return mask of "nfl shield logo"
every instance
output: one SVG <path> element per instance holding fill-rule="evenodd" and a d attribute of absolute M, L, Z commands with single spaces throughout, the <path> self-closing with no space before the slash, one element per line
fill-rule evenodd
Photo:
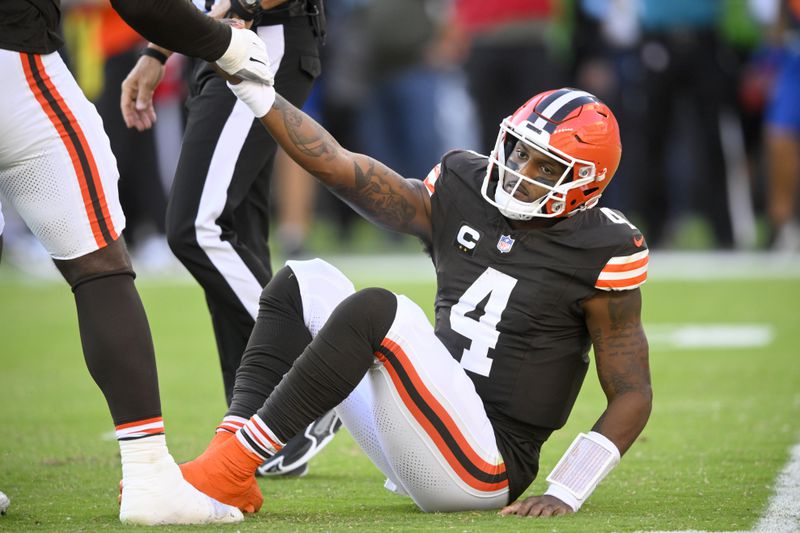
<path fill-rule="evenodd" d="M 515 241 L 509 236 L 505 235 L 501 235 L 501 236 L 497 244 L 497 249 L 502 253 L 509 253 Z"/>

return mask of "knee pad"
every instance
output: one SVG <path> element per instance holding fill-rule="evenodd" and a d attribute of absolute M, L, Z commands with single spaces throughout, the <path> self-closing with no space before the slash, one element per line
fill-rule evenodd
<path fill-rule="evenodd" d="M 314 338 L 328 319 L 331 313 L 340 302 L 355 292 L 353 284 L 342 272 L 332 265 L 321 259 L 315 259 L 306 261 L 287 261 L 286 264 L 295 274 L 300 292 L 303 309 L 303 318 L 306 326 Z"/>

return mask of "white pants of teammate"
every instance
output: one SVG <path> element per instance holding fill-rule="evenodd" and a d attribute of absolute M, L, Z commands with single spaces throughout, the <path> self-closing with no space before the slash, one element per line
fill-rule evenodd
<path fill-rule="evenodd" d="M 100 116 L 81 90 L 57 53 L 43 55 L 22 53 L 0 49 L 0 186 L 0 198 L 14 206 L 32 232 L 55 259 L 74 259 L 106 246 L 118 238 L 125 221 L 119 202 L 117 189 L 118 171 Z M 0 234 L 2 230 L 2 216 L 0 216 Z"/>
<path fill-rule="evenodd" d="M 387 478 L 386 488 L 411 497 L 423 512 L 497 509 L 508 503 L 508 482 L 503 461 L 481 399 L 468 375 L 438 339 L 422 309 L 405 296 L 398 295 L 396 316 L 369 371 L 351 395 L 336 408 L 345 426 L 359 445 Z M 317 258 L 311 261 L 290 261 L 286 263 L 296 275 L 303 303 L 304 320 L 312 336 L 316 335 L 337 305 L 355 291 L 352 284 L 337 268 Z"/>

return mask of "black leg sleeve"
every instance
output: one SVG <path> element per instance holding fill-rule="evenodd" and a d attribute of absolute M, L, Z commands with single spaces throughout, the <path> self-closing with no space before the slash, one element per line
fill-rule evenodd
<path fill-rule="evenodd" d="M 111 5 L 129 25 L 146 39 L 169 50 L 213 62 L 220 58 L 226 50 L 231 40 L 231 32 L 230 27 L 211 19 L 194 7 L 192 3 L 184 0 L 111 0 Z"/>
<path fill-rule="evenodd" d="M 230 407 L 227 414 L 247 418 L 254 414 L 289 370 L 312 339 L 303 319 L 302 301 L 297 281 L 291 268 L 285 267 L 278 271 L 262 292 L 259 304 L 259 313 L 237 372 Z"/>
<path fill-rule="evenodd" d="M 105 396 L 115 425 L 161 416 L 161 410 L 153 342 L 144 309 L 134 284 L 132 271 L 122 271 L 103 274 L 79 281 L 73 288 L 85 361 L 91 375 Z"/>
<path fill-rule="evenodd" d="M 305 428 L 310 423 L 342 402 L 357 386 L 373 363 L 374 355 L 392 324 L 396 315 L 397 299 L 393 293 L 379 288 L 368 288 L 360 291 L 350 296 L 337 306 L 326 324 L 268 398 L 258 413 L 278 438 L 285 442 Z"/>

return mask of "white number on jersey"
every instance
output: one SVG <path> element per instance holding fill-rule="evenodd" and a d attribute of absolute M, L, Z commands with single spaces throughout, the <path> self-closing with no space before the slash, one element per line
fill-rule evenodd
<path fill-rule="evenodd" d="M 464 350 L 460 363 L 466 370 L 489 377 L 493 361 L 488 356 L 488 351 L 496 347 L 499 335 L 496 327 L 508 303 L 511 293 L 517 282 L 515 278 L 489 267 L 465 292 L 456 304 L 451 308 L 450 322 L 452 329 L 471 340 L 470 347 Z M 476 310 L 478 305 L 489 296 L 484 308 L 484 313 L 478 320 L 465 316 L 470 312 Z"/>
<path fill-rule="evenodd" d="M 629 226 L 634 232 L 639 230 L 631 223 L 621 214 L 614 211 L 609 208 L 605 207 L 601 207 L 600 209 L 602 213 L 606 215 L 613 223 L 620 224 L 625 224 Z"/>

